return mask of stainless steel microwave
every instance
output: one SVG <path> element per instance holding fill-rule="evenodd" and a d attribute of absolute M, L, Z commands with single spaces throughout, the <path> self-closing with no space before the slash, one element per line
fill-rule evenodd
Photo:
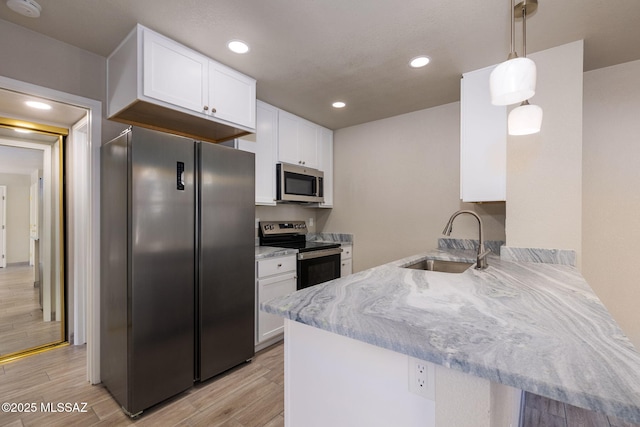
<path fill-rule="evenodd" d="M 282 202 L 315 203 L 320 203 L 324 201 L 323 186 L 324 172 L 311 168 L 283 163 L 276 163 L 276 200 Z"/>

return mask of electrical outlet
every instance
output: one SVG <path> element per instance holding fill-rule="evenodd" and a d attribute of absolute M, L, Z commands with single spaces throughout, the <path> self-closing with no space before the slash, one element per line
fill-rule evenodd
<path fill-rule="evenodd" d="M 309 217 L 308 222 L 309 227 L 313 227 L 314 225 L 314 221 L 313 217 Z"/>
<path fill-rule="evenodd" d="M 415 358 L 409 357 L 409 391 L 430 400 L 435 400 L 435 365 Z"/>

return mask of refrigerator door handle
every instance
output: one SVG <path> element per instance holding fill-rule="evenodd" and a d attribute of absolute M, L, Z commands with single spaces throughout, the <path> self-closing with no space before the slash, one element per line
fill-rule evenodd
<path fill-rule="evenodd" d="M 177 178 L 177 190 L 183 191 L 185 190 L 184 173 L 184 162 L 177 162 L 176 168 Z"/>

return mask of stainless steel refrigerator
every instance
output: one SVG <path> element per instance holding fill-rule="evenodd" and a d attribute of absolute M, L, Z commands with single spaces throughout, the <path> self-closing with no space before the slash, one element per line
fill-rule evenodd
<path fill-rule="evenodd" d="M 132 416 L 192 386 L 194 382 L 207 379 L 252 358 L 254 354 L 254 314 L 255 310 L 254 259 L 254 196 L 254 154 L 146 129 L 134 127 L 101 147 L 101 377 L 103 383 L 127 413 Z"/>

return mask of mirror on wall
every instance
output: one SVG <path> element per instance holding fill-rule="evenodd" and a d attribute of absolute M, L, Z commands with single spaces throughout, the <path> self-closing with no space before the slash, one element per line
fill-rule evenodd
<path fill-rule="evenodd" d="M 29 133 L 16 132 L 25 128 L 15 120 L 0 118 L 0 216 L 3 227 L 0 236 L 0 320 L 0 361 L 35 351 L 64 342 L 66 317 L 64 287 L 64 193 L 63 178 L 64 169 L 63 154 L 65 129 L 33 124 Z"/>

